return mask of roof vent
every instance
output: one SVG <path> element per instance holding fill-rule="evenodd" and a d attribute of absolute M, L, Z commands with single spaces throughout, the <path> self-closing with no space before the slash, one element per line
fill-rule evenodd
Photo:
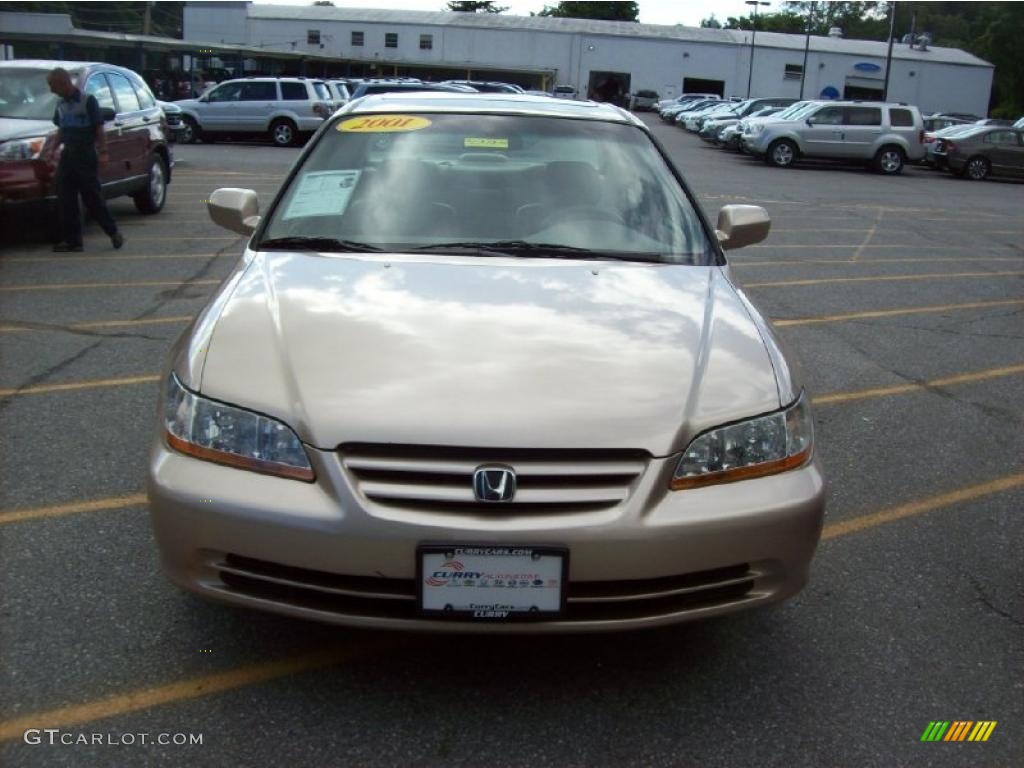
<path fill-rule="evenodd" d="M 917 37 L 918 50 L 924 51 L 928 50 L 928 46 L 932 43 L 932 38 L 929 33 L 925 33 Z"/>
<path fill-rule="evenodd" d="M 841 27 L 831 27 L 828 32 L 828 36 L 832 38 L 843 38 L 843 33 Z"/>

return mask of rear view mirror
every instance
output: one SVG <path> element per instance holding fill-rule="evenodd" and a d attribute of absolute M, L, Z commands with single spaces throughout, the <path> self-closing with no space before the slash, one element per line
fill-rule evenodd
<path fill-rule="evenodd" d="M 101 108 L 101 118 L 104 123 L 113 121 L 116 116 L 115 110 L 109 107 Z"/>
<path fill-rule="evenodd" d="M 224 228 L 242 235 L 251 235 L 260 222 L 258 195 L 254 190 L 235 188 L 221 188 L 214 191 L 208 202 L 208 212 L 213 222 Z"/>
<path fill-rule="evenodd" d="M 720 210 L 716 227 L 716 235 L 723 248 L 729 250 L 740 248 L 763 241 L 768 235 L 770 228 L 770 218 L 763 207 L 750 205 L 727 205 Z"/>

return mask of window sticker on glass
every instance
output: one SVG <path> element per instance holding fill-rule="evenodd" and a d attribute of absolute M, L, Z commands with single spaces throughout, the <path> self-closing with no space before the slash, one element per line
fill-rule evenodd
<path fill-rule="evenodd" d="M 420 130 L 431 125 L 431 120 L 421 117 L 402 115 L 373 115 L 351 118 L 343 121 L 337 126 L 337 130 L 343 132 L 383 133 L 390 132 L 406 132 Z"/>
<path fill-rule="evenodd" d="M 464 139 L 464 148 L 471 148 L 509 149 L 509 140 L 506 138 L 474 138 L 468 137 Z"/>
<path fill-rule="evenodd" d="M 341 170 L 309 173 L 303 176 L 292 196 L 283 218 L 288 219 L 304 217 L 341 215 L 346 209 L 361 174 L 360 170 Z"/>

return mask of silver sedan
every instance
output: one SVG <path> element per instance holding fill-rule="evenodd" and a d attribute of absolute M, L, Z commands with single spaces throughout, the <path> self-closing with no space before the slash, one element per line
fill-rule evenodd
<path fill-rule="evenodd" d="M 726 613 L 786 599 L 803 587 L 820 532 L 825 502 L 807 395 L 769 325 L 734 282 L 724 251 L 762 240 L 770 227 L 763 208 L 727 205 L 711 227 L 679 174 L 641 122 L 614 106 L 528 96 L 424 93 L 363 98 L 334 115 L 303 153 L 264 215 L 250 189 L 217 189 L 208 206 L 215 222 L 251 237 L 234 271 L 174 347 L 167 368 L 149 466 L 151 514 L 166 573 L 179 585 L 209 598 L 300 617 L 356 626 L 444 631 L 557 632 L 643 628 Z"/>

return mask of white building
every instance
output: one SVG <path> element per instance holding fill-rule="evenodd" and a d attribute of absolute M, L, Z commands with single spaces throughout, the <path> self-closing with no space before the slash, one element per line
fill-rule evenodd
<path fill-rule="evenodd" d="M 814 97 L 882 98 L 887 43 L 811 36 L 806 81 L 802 80 L 805 36 L 758 32 L 751 65 L 751 32 L 745 31 L 498 14 L 380 10 L 322 6 L 259 5 L 247 2 L 189 2 L 184 11 L 184 40 L 244 45 L 261 49 L 334 56 L 348 63 L 352 75 L 413 75 L 436 78 L 502 79 L 545 89 L 561 83 L 575 86 L 582 96 L 610 82 L 623 94 L 649 88 L 668 98 L 683 92 L 716 92 L 724 96 L 796 96 Z M 925 50 L 898 43 L 894 47 L 888 98 L 919 106 L 924 111 L 953 111 L 987 115 L 993 72 L 992 65 L 962 50 L 930 46 Z"/>

